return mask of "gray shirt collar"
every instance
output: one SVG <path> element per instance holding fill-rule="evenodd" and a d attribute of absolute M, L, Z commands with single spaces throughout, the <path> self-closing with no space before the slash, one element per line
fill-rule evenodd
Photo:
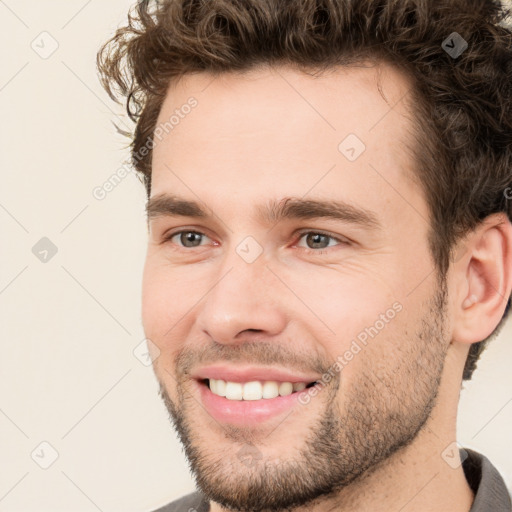
<path fill-rule="evenodd" d="M 474 502 L 469 512 L 512 512 L 512 503 L 510 494 L 502 477 L 497 470 L 485 456 L 470 449 L 465 449 L 467 456 L 463 463 L 463 467 L 466 478 L 475 495 Z M 462 459 L 465 455 L 460 449 Z"/>

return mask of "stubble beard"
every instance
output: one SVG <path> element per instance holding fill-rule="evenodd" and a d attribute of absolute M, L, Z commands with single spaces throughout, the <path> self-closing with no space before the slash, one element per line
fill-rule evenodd
<path fill-rule="evenodd" d="M 325 407 L 322 415 L 316 419 L 303 440 L 296 439 L 293 456 L 282 453 L 279 462 L 266 460 L 249 428 L 227 427 L 222 440 L 229 439 L 234 447 L 230 451 L 218 449 L 217 433 L 206 430 L 194 419 L 205 413 L 185 389 L 182 381 L 178 380 L 176 391 L 178 399 L 175 405 L 160 378 L 160 393 L 183 447 L 197 486 L 207 497 L 229 510 L 249 512 L 279 512 L 305 506 L 311 507 L 325 499 L 334 497 L 350 485 L 365 478 L 399 450 L 411 444 L 426 423 L 435 405 L 448 344 L 444 334 L 446 297 L 446 288 L 442 287 L 433 297 L 414 339 L 403 339 L 397 354 L 389 355 L 395 364 L 394 368 L 382 370 L 382 360 L 378 370 L 371 361 L 364 365 L 364 371 L 354 379 L 348 389 L 342 388 L 339 376 L 325 386 Z M 261 456 L 252 460 L 238 456 L 243 449 Z M 340 409 L 340 391 L 344 398 Z M 286 428 L 286 420 L 279 428 Z"/>

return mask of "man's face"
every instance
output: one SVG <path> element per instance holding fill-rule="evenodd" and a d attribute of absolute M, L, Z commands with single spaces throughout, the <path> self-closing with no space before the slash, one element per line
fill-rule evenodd
<path fill-rule="evenodd" d="M 392 68 L 382 67 L 381 84 L 387 103 L 378 91 L 376 67 L 350 67 L 316 78 L 283 67 L 254 70 L 246 76 L 197 74 L 187 77 L 171 88 L 160 113 L 159 124 L 173 119 L 173 126 L 154 148 L 151 200 L 169 195 L 198 204 L 207 214 L 201 217 L 181 209 L 181 215 L 163 214 L 170 203 L 163 201 L 151 208 L 150 234 L 143 286 L 143 322 L 146 335 L 156 347 L 154 366 L 163 397 L 200 487 L 219 503 L 248 510 L 275 510 L 307 503 L 336 492 L 414 440 L 434 405 L 449 339 L 444 326 L 443 308 L 445 296 L 439 286 L 427 243 L 429 213 L 422 193 L 412 179 L 414 164 L 404 145 L 411 142 L 411 117 L 406 106 L 410 84 Z M 234 400 L 212 394 L 204 380 L 209 375 L 226 381 L 233 398 L 246 381 L 321 382 L 316 386 L 273 398 Z M 339 218 L 313 214 L 318 202 L 342 203 Z M 245 389 L 261 391 L 256 383 Z M 268 371 L 286 372 L 277 377 Z"/>

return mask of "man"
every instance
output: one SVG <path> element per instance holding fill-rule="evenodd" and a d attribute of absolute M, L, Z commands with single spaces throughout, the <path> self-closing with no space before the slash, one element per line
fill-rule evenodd
<path fill-rule="evenodd" d="M 511 511 L 511 500 L 503 479 L 485 456 L 456 445 L 456 412 L 462 380 L 470 379 L 483 346 L 504 324 L 512 288 L 512 35 L 500 3 L 490 0 L 245 0 L 140 2 L 129 22 L 98 53 L 101 81 L 113 98 L 126 97 L 129 115 L 137 122 L 132 149 L 133 163 L 144 179 L 148 195 L 149 242 L 143 282 L 143 323 L 162 397 L 184 448 L 197 484 L 198 491 L 160 509 L 164 511 L 445 511 L 456 512 Z"/>

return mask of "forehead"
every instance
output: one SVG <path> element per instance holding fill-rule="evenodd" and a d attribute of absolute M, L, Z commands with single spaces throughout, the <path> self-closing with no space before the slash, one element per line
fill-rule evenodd
<path fill-rule="evenodd" d="M 402 73 L 386 64 L 367 63 L 331 69 L 316 76 L 284 66 L 274 67 L 262 66 L 244 73 L 232 72 L 219 74 L 199 73 L 188 75 L 171 84 L 161 109 L 157 125 L 167 127 L 161 138 L 155 141 L 153 156 L 152 196 L 172 190 L 190 198 L 197 192 L 203 195 L 215 190 L 221 191 L 235 203 L 274 193 L 277 200 L 283 193 L 301 197 L 314 188 L 315 195 L 336 196 L 361 204 L 377 201 L 376 206 L 393 203 L 398 212 L 412 207 L 404 200 L 404 195 L 412 200 L 419 192 L 413 179 L 414 162 L 408 150 L 413 144 L 412 130 L 414 121 L 409 107 L 411 84 Z"/>
<path fill-rule="evenodd" d="M 233 132 L 250 133 L 257 129 L 263 129 L 279 131 L 281 125 L 290 125 L 290 121 L 309 121 L 305 127 L 327 129 L 340 135 L 352 131 L 371 140 L 371 132 L 393 126 L 394 136 L 404 135 L 403 125 L 410 124 L 412 118 L 408 104 L 412 85 L 406 76 L 396 68 L 386 63 L 366 61 L 319 71 L 311 70 L 306 72 L 284 65 L 277 66 L 261 65 L 242 72 L 236 71 L 214 74 L 204 72 L 185 75 L 170 84 L 157 121 L 163 124 L 174 111 L 179 110 L 193 97 L 197 100 L 199 108 L 194 109 L 199 115 L 190 116 L 186 123 L 179 123 L 172 128 L 174 136 L 184 132 L 178 124 L 186 125 L 190 128 L 201 128 L 205 131 L 213 126 L 207 124 L 208 118 L 214 123 L 216 133 L 220 136 Z M 384 123 L 384 118 L 392 111 L 396 118 Z M 202 130 L 194 131 L 194 136 L 200 137 Z M 396 116 L 402 116 L 398 125 Z"/>

